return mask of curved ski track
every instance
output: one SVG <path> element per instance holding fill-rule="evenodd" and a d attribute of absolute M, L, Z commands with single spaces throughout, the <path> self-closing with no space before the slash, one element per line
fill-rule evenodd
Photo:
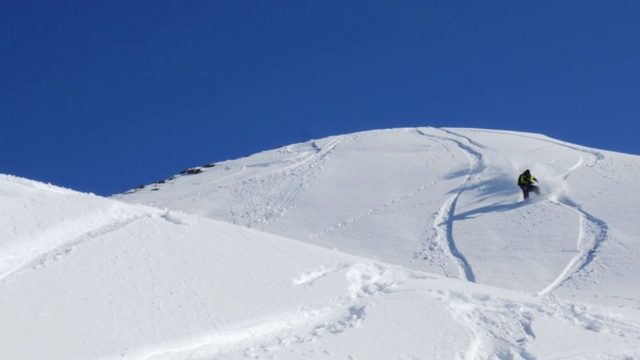
<path fill-rule="evenodd" d="M 581 206 L 572 201 L 565 193 L 560 196 L 556 196 L 548 199 L 550 202 L 573 209 L 579 215 L 580 229 L 580 233 L 577 242 L 577 255 L 571 259 L 559 276 L 537 294 L 539 296 L 547 295 L 561 286 L 571 279 L 579 277 L 581 272 L 585 271 L 593 261 L 600 247 L 609 237 L 609 226 L 607 222 L 583 210 Z M 563 175 L 563 179 L 567 180 L 574 171 L 584 166 L 594 167 L 606 157 L 600 152 L 585 148 L 551 140 L 546 140 L 536 137 L 521 135 L 518 136 L 547 142 L 558 146 L 562 146 L 588 155 L 589 161 L 585 162 L 583 157 Z M 462 137 L 471 143 L 469 139 L 452 131 L 443 130 L 452 135 Z M 500 131 L 493 131 L 481 130 L 484 132 L 492 132 L 505 133 Z M 472 143 L 476 146 L 483 148 L 482 144 Z"/>
<path fill-rule="evenodd" d="M 37 245 L 37 248 L 24 251 L 16 250 L 17 254 L 10 256 L 16 259 L 15 264 L 5 264 L 6 268 L 2 268 L 2 273 L 0 273 L 0 281 L 5 281 L 9 276 L 26 271 L 30 269 L 36 269 L 41 267 L 52 261 L 62 261 L 78 246 L 82 244 L 104 235 L 115 232 L 142 218 L 152 216 L 151 214 L 138 214 L 134 213 L 118 219 L 115 215 L 109 216 L 93 214 L 89 215 L 82 219 L 76 219 L 75 223 L 89 225 L 81 227 L 62 233 L 56 228 L 44 232 L 36 239 L 30 239 L 30 243 L 38 244 L 45 241 L 37 241 L 40 239 L 46 239 L 45 244 Z M 67 224 L 66 228 L 72 228 Z"/>
<path fill-rule="evenodd" d="M 438 277 L 397 267 L 372 263 L 339 263 L 325 265 L 317 269 L 306 272 L 292 280 L 294 285 L 302 288 L 310 286 L 332 273 L 344 273 L 346 294 L 323 302 L 304 306 L 294 311 L 276 314 L 246 323 L 231 325 L 224 328 L 214 327 L 205 333 L 169 344 L 156 344 L 151 348 L 138 350 L 134 357 L 149 360 L 188 359 L 200 358 L 223 359 L 232 354 L 241 355 L 250 358 L 277 358 L 276 352 L 292 345 L 319 341 L 323 338 L 349 331 L 367 321 L 369 306 L 375 306 L 377 297 L 397 293 L 421 293 L 436 300 L 446 300 L 449 304 L 448 310 L 458 323 L 470 331 L 471 339 L 466 349 L 460 349 L 457 358 L 472 359 L 487 359 L 491 358 L 535 360 L 536 356 L 527 350 L 536 338 L 532 324 L 537 319 L 550 319 L 589 331 L 608 333 L 618 337 L 640 340 L 640 325 L 623 321 L 617 316 L 588 305 L 579 305 L 552 297 L 538 298 L 524 294 L 502 295 L 470 290 L 464 287 L 458 288 L 455 283 L 445 283 Z M 637 355 L 637 349 L 618 350 L 614 355 Z M 573 358 L 581 358 L 589 353 L 575 353 Z M 612 354 L 608 351 L 604 355 Z"/>
<path fill-rule="evenodd" d="M 431 135 L 417 129 L 418 134 L 432 138 L 439 141 L 452 142 L 469 157 L 470 161 L 469 169 L 460 188 L 447 199 L 434 217 L 433 226 L 426 236 L 423 249 L 416 253 L 415 257 L 430 260 L 435 263 L 437 259 L 433 255 L 438 253 L 445 254 L 457 265 L 459 278 L 472 282 L 476 280 L 471 266 L 461 250 L 457 247 L 453 234 L 455 208 L 460 195 L 471 187 L 469 184 L 475 176 L 475 180 L 479 179 L 483 170 L 482 163 L 482 154 L 474 150 L 470 145 L 480 148 L 486 148 L 481 144 L 473 141 L 467 137 L 445 129 L 438 129 L 450 135 L 462 138 L 468 145 L 460 141 L 450 138 Z M 558 277 L 538 293 L 538 296 L 549 294 L 572 278 L 578 277 L 593 261 L 599 248 L 609 238 L 609 227 L 607 223 L 586 211 L 564 194 L 548 200 L 554 203 L 571 208 L 578 213 L 580 220 L 580 233 L 577 243 L 578 254 L 568 263 Z M 535 139 L 566 147 L 588 155 L 589 161 L 585 163 L 583 158 L 576 164 L 568 170 L 564 176 L 565 180 L 577 169 L 583 166 L 595 167 L 605 157 L 602 153 L 554 141 Z M 444 274 L 448 276 L 443 264 L 441 264 Z"/>
<path fill-rule="evenodd" d="M 424 243 L 423 250 L 417 252 L 414 257 L 433 260 L 432 255 L 434 251 L 444 254 L 456 264 L 460 278 L 470 282 L 476 281 L 472 267 L 464 255 L 457 247 L 453 234 L 453 219 L 457 202 L 462 193 L 472 187 L 471 183 L 478 180 L 484 170 L 482 163 L 482 154 L 476 151 L 470 146 L 462 142 L 455 139 L 427 134 L 419 129 L 415 129 L 419 135 L 428 137 L 442 143 L 443 142 L 452 143 L 468 157 L 469 161 L 469 167 L 459 188 L 448 198 L 435 216 L 432 228 L 426 236 L 427 240 L 422 243 Z M 446 276 L 445 264 L 439 264 Z M 465 141 L 470 142 L 469 139 L 462 137 Z M 443 144 L 442 146 L 449 151 L 449 149 Z M 481 147 L 477 144 L 473 145 Z"/>
<path fill-rule="evenodd" d="M 572 258 L 564 269 L 557 278 L 536 295 L 543 296 L 552 292 L 564 284 L 571 279 L 579 277 L 581 272 L 588 268 L 595 258 L 600 247 L 609 237 L 609 226 L 607 222 L 583 210 L 581 206 L 572 201 L 564 192 L 562 195 L 550 198 L 549 201 L 572 209 L 579 214 L 580 232 L 576 246 L 578 254 Z M 579 161 L 567 171 L 563 177 L 566 181 L 574 171 L 583 166 L 594 167 L 605 158 L 604 154 L 598 151 L 557 141 L 535 138 L 535 139 L 548 142 L 556 145 L 565 147 L 588 155 L 589 161 L 585 163 L 584 158 L 581 157 Z M 520 135 L 518 136 L 533 138 L 529 136 Z"/>
<path fill-rule="evenodd" d="M 577 277 L 583 270 L 587 269 L 594 259 L 600 247 L 609 237 L 609 226 L 607 222 L 583 210 L 581 206 L 572 201 L 567 195 L 563 194 L 560 196 L 554 197 L 548 200 L 553 202 L 572 209 L 578 213 L 580 221 L 580 231 L 576 246 L 578 254 L 572 258 L 564 269 L 556 279 L 538 293 L 538 296 L 549 294 L 572 278 Z M 581 160 L 569 170 L 564 177 L 565 181 L 574 170 L 583 165 Z M 604 157 L 600 154 L 596 158 L 596 163 Z"/>

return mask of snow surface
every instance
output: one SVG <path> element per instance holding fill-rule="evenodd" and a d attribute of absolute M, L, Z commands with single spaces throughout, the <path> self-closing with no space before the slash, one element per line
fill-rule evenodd
<path fill-rule="evenodd" d="M 362 132 L 296 144 L 201 168 L 108 199 L 8 175 L 0 175 L 0 320 L 0 359 L 562 359 L 640 359 L 640 269 L 635 262 L 640 256 L 637 182 L 640 157 L 582 147 L 536 134 L 475 129 L 412 128 Z M 517 175 L 528 167 L 539 180 L 544 194 L 524 202 L 516 181 Z"/>

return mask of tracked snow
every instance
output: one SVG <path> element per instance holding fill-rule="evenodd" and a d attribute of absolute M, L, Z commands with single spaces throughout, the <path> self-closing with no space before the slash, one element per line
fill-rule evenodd
<path fill-rule="evenodd" d="M 192 169 L 167 180 L 107 199 L 7 175 L 0 175 L 0 252 L 0 354 L 7 359 L 504 359 L 630 359 L 640 357 L 640 292 L 636 284 L 640 271 L 635 263 L 640 254 L 640 225 L 635 219 L 640 197 L 634 190 L 640 157 L 581 147 L 536 134 L 476 129 L 411 128 L 374 131 L 330 137 Z M 527 167 L 540 180 L 543 195 L 524 203 L 514 180 Z"/>

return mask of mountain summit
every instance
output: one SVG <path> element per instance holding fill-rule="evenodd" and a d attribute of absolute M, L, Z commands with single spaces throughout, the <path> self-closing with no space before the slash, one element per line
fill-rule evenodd
<path fill-rule="evenodd" d="M 191 168 L 165 180 L 108 199 L 8 175 L 0 175 L 0 215 L 0 354 L 7 359 L 377 359 L 640 359 L 640 268 L 635 264 L 640 255 L 640 226 L 636 214 L 640 196 L 635 190 L 640 157 L 582 147 L 537 134 L 476 129 L 410 128 L 354 133 L 296 144 L 237 159 Z M 527 168 L 540 181 L 541 195 L 523 201 L 516 177 Z"/>

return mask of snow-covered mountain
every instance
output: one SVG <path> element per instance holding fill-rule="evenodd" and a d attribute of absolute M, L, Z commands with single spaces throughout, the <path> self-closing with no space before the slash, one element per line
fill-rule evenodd
<path fill-rule="evenodd" d="M 640 225 L 637 220 L 640 195 L 636 190 L 640 157 L 587 148 L 535 134 L 474 129 L 413 128 L 370 131 L 295 144 L 246 157 L 190 169 L 171 178 L 108 199 L 6 175 L 0 175 L 0 252 L 0 355 L 8 359 L 620 359 L 640 358 L 640 268 L 635 264 L 640 255 Z M 527 167 L 540 181 L 543 194 L 524 203 L 515 179 Z"/>

